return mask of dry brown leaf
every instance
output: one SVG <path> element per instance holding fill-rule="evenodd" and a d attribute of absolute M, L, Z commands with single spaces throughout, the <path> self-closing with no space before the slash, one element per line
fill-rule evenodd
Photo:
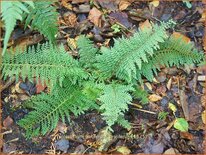
<path fill-rule="evenodd" d="M 121 0 L 119 4 L 119 10 L 122 10 L 120 11 L 127 9 L 127 7 L 131 5 L 132 1 L 130 0 Z"/>
<path fill-rule="evenodd" d="M 66 133 L 67 132 L 67 128 L 69 127 L 65 126 L 67 125 L 61 122 L 58 122 L 56 129 L 58 131 L 62 133 Z"/>
<path fill-rule="evenodd" d="M 68 2 L 71 2 L 71 0 L 62 0 L 61 3 L 61 5 L 68 9 L 68 10 L 72 10 L 72 5 Z"/>
<path fill-rule="evenodd" d="M 149 3 L 155 7 L 159 6 L 159 0 L 154 0 L 151 2 Z"/>
<path fill-rule="evenodd" d="M 187 132 L 180 132 L 180 136 L 184 139 L 186 139 L 190 140 L 194 139 L 194 137 L 191 133 Z"/>
<path fill-rule="evenodd" d="M 151 92 L 152 90 L 152 85 L 148 82 L 146 82 L 145 85 Z"/>
<path fill-rule="evenodd" d="M 146 28 L 148 29 L 149 27 L 149 29 L 153 27 L 152 26 L 150 22 L 148 21 L 150 20 L 146 20 L 146 21 L 142 23 L 141 22 L 139 27 L 142 31 L 143 30 Z"/>
<path fill-rule="evenodd" d="M 188 97 L 186 96 L 184 90 L 179 90 L 180 102 L 181 105 L 183 110 L 184 115 L 187 121 L 188 119 L 189 121 L 190 116 L 189 115 L 189 108 L 188 103 L 186 98 Z"/>
<path fill-rule="evenodd" d="M 174 33 L 170 36 L 173 37 L 176 39 L 183 38 L 181 39 L 187 43 L 191 42 L 190 41 L 190 40 L 191 39 L 186 36 L 178 32 L 172 32 Z"/>
<path fill-rule="evenodd" d="M 9 115 L 3 122 L 3 126 L 7 128 L 7 127 L 11 126 L 12 122 L 13 124 L 13 120 Z"/>
<path fill-rule="evenodd" d="M 11 91 L 14 92 L 12 91 L 19 93 L 20 93 L 20 94 L 25 92 L 19 87 L 19 86 L 21 82 L 19 82 L 15 85 L 14 90 Z"/>
<path fill-rule="evenodd" d="M 102 12 L 97 9 L 97 8 L 94 7 L 90 10 L 88 18 L 92 23 L 94 23 L 95 26 L 100 27 L 101 27 L 101 20 Z"/>
<path fill-rule="evenodd" d="M 171 149 L 167 149 L 163 154 L 179 154 L 179 151 L 178 150 L 174 148 L 169 148 Z"/>
<path fill-rule="evenodd" d="M 162 99 L 162 97 L 158 95 L 154 94 L 153 94 L 149 96 L 149 101 L 154 102 L 156 102 Z"/>
<path fill-rule="evenodd" d="M 67 26 L 72 27 L 74 27 L 76 25 L 77 21 L 77 19 L 76 14 L 75 14 L 71 12 L 67 12 L 65 13 L 64 13 L 63 17 L 67 25 Z"/>
<path fill-rule="evenodd" d="M 171 77 L 168 81 L 166 86 L 169 91 L 171 88 L 172 83 L 172 79 Z"/>

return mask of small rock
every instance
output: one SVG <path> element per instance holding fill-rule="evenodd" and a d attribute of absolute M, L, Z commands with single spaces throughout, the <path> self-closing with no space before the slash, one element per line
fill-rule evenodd
<path fill-rule="evenodd" d="M 78 145 L 75 149 L 74 154 L 83 154 L 85 152 L 86 148 L 85 149 L 84 145 L 80 144 L 82 145 Z"/>
<path fill-rule="evenodd" d="M 165 110 L 168 106 L 169 101 L 167 97 L 163 97 L 160 103 L 161 103 L 161 105 Z"/>
<path fill-rule="evenodd" d="M 179 151 L 178 150 L 174 148 L 169 148 L 171 149 L 167 149 L 163 154 L 179 154 Z"/>
<path fill-rule="evenodd" d="M 54 144 L 57 150 L 63 151 L 65 154 L 70 146 L 69 143 L 69 141 L 65 139 L 61 139 L 59 140 Z"/>

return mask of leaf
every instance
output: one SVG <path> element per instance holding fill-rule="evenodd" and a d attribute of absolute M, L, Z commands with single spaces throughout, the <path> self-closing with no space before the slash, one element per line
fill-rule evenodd
<path fill-rule="evenodd" d="M 9 115 L 3 122 L 3 126 L 7 128 L 7 127 L 11 126 L 12 122 L 13 124 L 13 120 Z"/>
<path fill-rule="evenodd" d="M 159 0 L 154 0 L 151 2 L 149 3 L 151 4 L 155 7 L 159 6 Z"/>
<path fill-rule="evenodd" d="M 183 118 L 176 118 L 175 122 L 174 123 L 174 128 L 175 128 L 183 132 L 187 132 L 189 127 L 188 122 Z"/>
<path fill-rule="evenodd" d="M 146 21 L 140 24 L 139 28 L 142 30 L 147 29 L 151 29 L 152 27 L 151 22 L 150 24 L 149 20 L 146 20 Z"/>
<path fill-rule="evenodd" d="M 101 26 L 101 22 L 100 17 L 102 16 L 102 12 L 97 9 L 97 8 L 94 7 L 90 10 L 88 18 L 92 23 L 94 23 L 95 26 L 100 27 Z"/>
<path fill-rule="evenodd" d="M 156 102 L 162 99 L 162 97 L 158 95 L 154 94 L 153 94 L 149 96 L 149 101 L 154 102 Z"/>
<path fill-rule="evenodd" d="M 172 110 L 174 114 L 177 110 L 176 106 L 172 103 L 171 102 L 168 104 L 168 108 Z"/>
<path fill-rule="evenodd" d="M 187 43 L 191 42 L 190 41 L 190 40 L 191 39 L 186 36 L 178 32 L 172 32 L 174 33 L 170 36 L 176 39 L 178 39 L 182 38 L 183 41 Z"/>
<path fill-rule="evenodd" d="M 132 1 L 130 0 L 121 0 L 119 4 L 119 10 L 122 10 L 120 11 L 127 9 L 127 7 L 131 5 Z"/>
<path fill-rule="evenodd" d="M 206 110 L 204 110 L 201 115 L 203 123 L 206 124 L 206 118 L 205 120 L 206 116 Z"/>
<path fill-rule="evenodd" d="M 131 152 L 131 151 L 128 147 L 124 146 L 121 146 L 117 148 L 117 152 L 123 154 L 130 154 Z"/>

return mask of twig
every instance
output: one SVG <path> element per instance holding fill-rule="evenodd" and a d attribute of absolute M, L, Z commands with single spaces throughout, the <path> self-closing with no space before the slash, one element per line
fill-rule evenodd
<path fill-rule="evenodd" d="M 151 111 L 141 109 L 137 108 L 131 108 L 133 109 L 144 112 L 149 113 L 155 115 L 156 115 L 156 113 Z"/>

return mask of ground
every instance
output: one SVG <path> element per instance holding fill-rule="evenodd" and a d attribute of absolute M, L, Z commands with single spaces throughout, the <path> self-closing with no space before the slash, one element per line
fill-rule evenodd
<path fill-rule="evenodd" d="M 102 119 L 100 114 L 95 111 L 89 111 L 85 114 L 78 117 L 71 116 L 71 123 L 64 124 L 59 122 L 56 130 L 44 136 L 31 139 L 25 139 L 23 130 L 17 125 L 17 121 L 30 111 L 22 106 L 23 102 L 32 96 L 43 91 L 48 91 L 44 87 L 27 82 L 2 81 L 4 84 L 1 96 L 2 101 L 3 139 L 3 153 L 25 153 L 29 154 L 40 153 L 96 153 L 100 152 L 109 153 L 167 153 L 171 154 L 180 153 L 203 153 L 204 149 L 205 123 L 204 117 L 205 113 L 205 76 L 206 70 L 202 67 L 197 67 L 193 65 L 179 68 L 163 68 L 154 81 L 152 82 L 145 81 L 143 87 L 150 93 L 150 102 L 145 105 L 140 105 L 138 101 L 132 101 L 136 106 L 131 106 L 125 117 L 132 123 L 132 129 L 128 131 L 117 125 L 113 127 L 114 133 L 106 132 L 104 128 L 106 124 Z M 98 0 L 90 1 L 90 3 L 86 0 L 63 0 L 55 4 L 61 16 L 58 21 L 59 27 L 59 31 L 57 35 L 58 43 L 63 43 L 65 47 L 72 55 L 77 56 L 76 41 L 79 35 L 84 34 L 88 35 L 95 43 L 99 47 L 103 45 L 112 46 L 113 42 L 113 38 L 117 38 L 123 35 L 129 36 L 141 26 L 145 26 L 149 21 L 156 23 L 160 21 L 166 21 L 171 18 L 177 21 L 177 25 L 173 31 L 178 33 L 184 35 L 186 41 L 190 40 L 201 53 L 204 48 L 203 44 L 204 26 L 204 6 L 203 2 L 191 2 L 191 8 L 181 1 L 177 2 L 161 2 L 157 1 L 149 2 L 141 2 L 133 0 L 104 1 Z M 13 46 L 18 45 L 22 46 L 35 44 L 39 42 L 45 42 L 44 38 L 36 31 L 24 30 L 20 23 L 15 29 L 12 35 L 11 41 Z M 182 132 L 172 127 L 175 117 L 187 118 L 189 125 L 189 132 Z M 161 111 L 163 119 L 157 117 Z M 177 109 L 172 110 L 171 105 Z"/>

